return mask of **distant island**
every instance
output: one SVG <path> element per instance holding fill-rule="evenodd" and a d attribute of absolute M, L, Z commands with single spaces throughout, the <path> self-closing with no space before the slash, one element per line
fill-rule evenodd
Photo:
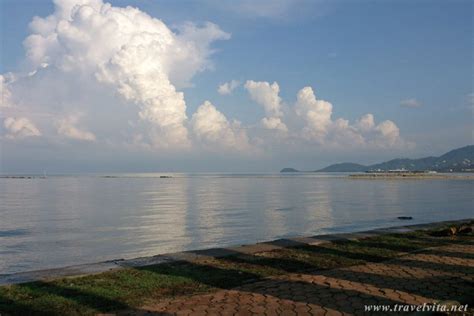
<path fill-rule="evenodd" d="M 296 172 L 300 172 L 299 170 L 292 168 L 284 168 L 279 172 L 284 173 L 289 173 Z"/>
<path fill-rule="evenodd" d="M 355 163 L 346 162 L 334 164 L 321 169 L 309 172 L 379 172 L 395 170 L 418 171 L 454 172 L 474 172 L 474 145 L 470 145 L 464 147 L 452 150 L 438 157 L 428 157 L 416 159 L 399 158 L 384 162 L 367 166 Z M 302 172 L 293 168 L 283 168 L 280 172 L 284 173 L 295 172 Z"/>

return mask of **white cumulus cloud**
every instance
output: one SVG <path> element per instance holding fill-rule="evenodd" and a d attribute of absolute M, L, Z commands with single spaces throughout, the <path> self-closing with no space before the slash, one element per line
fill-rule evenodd
<path fill-rule="evenodd" d="M 282 100 L 279 95 L 280 89 L 278 83 L 274 82 L 271 84 L 265 81 L 257 82 L 249 79 L 244 86 L 249 93 L 251 99 L 262 106 L 265 110 L 266 116 L 262 121 L 263 126 L 268 129 L 274 129 L 287 132 L 288 128 L 282 121 L 281 117 L 283 117 L 282 104 Z"/>
<path fill-rule="evenodd" d="M 280 118 L 276 117 L 270 117 L 268 118 L 266 117 L 261 120 L 263 126 L 268 129 L 272 130 L 277 130 L 285 132 L 289 131 L 288 130 L 287 126 L 282 122 Z"/>
<path fill-rule="evenodd" d="M 218 93 L 222 95 L 228 95 L 232 94 L 233 90 L 237 88 L 240 84 L 240 82 L 236 80 L 232 80 L 228 82 L 226 82 L 218 86 Z"/>
<path fill-rule="evenodd" d="M 4 120 L 4 127 L 7 132 L 6 137 L 11 139 L 16 138 L 22 138 L 34 136 L 39 136 L 42 134 L 39 130 L 28 118 L 22 117 L 9 117 Z"/>
<path fill-rule="evenodd" d="M 213 45 L 216 41 L 229 39 L 230 35 L 211 22 L 197 24 L 187 23 L 171 28 L 162 21 L 132 7 L 116 7 L 101 0 L 54 0 L 54 13 L 45 17 L 35 17 L 30 24 L 30 35 L 23 41 L 26 52 L 25 71 L 0 75 L 1 106 L 5 139 L 17 139 L 36 136 L 48 146 L 48 138 L 62 140 L 54 144 L 62 145 L 71 139 L 143 153 L 178 155 L 193 150 L 200 154 L 202 149 L 215 153 L 274 153 L 279 149 L 305 152 L 308 148 L 353 147 L 395 147 L 404 145 L 398 126 L 389 120 L 378 123 L 370 112 L 354 122 L 341 118 L 333 118 L 333 106 L 330 102 L 317 98 L 312 87 L 304 87 L 297 93 L 296 102 L 280 98 L 280 85 L 276 82 L 247 80 L 243 85 L 251 100 L 263 108 L 264 114 L 255 121 L 244 123 L 226 117 L 225 112 L 207 100 L 193 113 L 189 112 L 182 88 L 192 86 L 192 80 L 197 73 L 213 68 L 211 57 L 214 52 Z M 234 79 L 219 85 L 217 93 L 230 96 L 241 83 Z"/>
<path fill-rule="evenodd" d="M 356 128 L 363 132 L 368 132 L 372 130 L 375 126 L 375 120 L 373 114 L 371 114 L 370 113 L 362 116 L 356 123 Z"/>
<path fill-rule="evenodd" d="M 252 100 L 259 104 L 263 106 L 267 115 L 270 116 L 278 117 L 282 116 L 281 105 L 281 98 L 279 97 L 279 93 L 280 89 L 278 83 L 274 82 L 272 85 L 268 82 L 257 82 L 252 80 L 248 80 L 245 84 L 245 88 L 249 93 Z"/>
<path fill-rule="evenodd" d="M 373 114 L 368 113 L 359 118 L 352 126 L 348 120 L 342 118 L 332 119 L 333 105 L 326 101 L 317 99 L 311 87 L 305 87 L 297 93 L 297 100 L 295 104 L 295 111 L 298 117 L 303 120 L 303 128 L 301 132 L 301 136 L 308 141 L 313 141 L 321 145 L 325 145 L 333 147 L 349 146 L 366 147 L 385 147 L 403 146 L 408 144 L 400 137 L 399 129 L 395 123 L 389 120 L 383 121 L 377 125 Z"/>
<path fill-rule="evenodd" d="M 82 129 L 77 126 L 79 120 L 82 115 L 74 114 L 60 119 L 56 122 L 56 126 L 58 134 L 65 137 L 77 140 L 88 141 L 95 141 L 96 137 L 93 133 Z"/>
<path fill-rule="evenodd" d="M 10 90 L 7 82 L 5 76 L 4 76 L 0 74 L 0 108 L 5 108 L 10 107 L 12 106 L 12 102 L 11 97 L 12 99 L 12 94 Z"/>
<path fill-rule="evenodd" d="M 152 17 L 138 9 L 130 7 L 122 8 L 112 6 L 99 0 L 55 0 L 55 13 L 45 18 L 36 17 L 30 24 L 31 34 L 24 43 L 30 63 L 37 68 L 45 64 L 55 67 L 63 72 L 95 77 L 98 81 L 114 87 L 125 99 L 136 104 L 138 108 L 138 117 L 150 124 L 149 135 L 154 137 L 153 143 L 164 147 L 187 146 L 189 142 L 186 124 L 186 106 L 183 93 L 178 91 L 178 87 L 186 86 L 195 74 L 213 66 L 208 57 L 214 52 L 210 47 L 211 43 L 220 39 L 227 39 L 231 36 L 224 32 L 216 24 L 208 23 L 199 26 L 191 23 L 187 23 L 177 28 L 176 33 L 160 20 Z"/>
<path fill-rule="evenodd" d="M 389 120 L 385 120 L 375 127 L 375 131 L 379 133 L 376 136 L 375 143 L 383 147 L 389 147 L 397 144 L 400 140 L 400 136 L 399 129 L 395 123 Z"/>
<path fill-rule="evenodd" d="M 297 95 L 297 100 L 295 106 L 296 114 L 303 118 L 306 124 L 303 130 L 303 137 L 315 140 L 322 142 L 328 131 L 328 128 L 331 123 L 332 109 L 332 104 L 323 100 L 317 100 L 312 88 L 310 87 L 305 87 L 299 91 Z"/>
<path fill-rule="evenodd" d="M 198 139 L 200 141 L 208 147 L 217 149 L 221 148 L 225 148 L 232 151 L 246 151 L 251 149 L 246 131 L 241 126 L 240 122 L 235 121 L 229 122 L 225 116 L 220 112 L 216 108 L 213 104 L 206 100 L 197 110 L 192 117 L 191 123 L 194 133 Z"/>

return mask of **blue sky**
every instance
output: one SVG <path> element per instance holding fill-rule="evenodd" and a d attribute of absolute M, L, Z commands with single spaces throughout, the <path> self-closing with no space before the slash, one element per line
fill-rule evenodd
<path fill-rule="evenodd" d="M 275 168 L 281 164 L 294 162 L 304 168 L 317 167 L 331 161 L 343 161 L 347 158 L 361 162 L 370 162 L 395 156 L 413 156 L 436 155 L 453 148 L 473 143 L 472 81 L 473 57 L 472 1 L 283 1 L 263 2 L 257 5 L 249 1 L 236 2 L 202 1 L 109 1 L 116 7 L 133 6 L 162 21 L 171 29 L 187 21 L 198 23 L 209 21 L 215 23 L 223 31 L 232 35 L 230 39 L 214 41 L 211 46 L 214 51 L 210 57 L 213 67 L 192 75 L 191 86 L 178 88 L 185 96 L 187 117 L 191 117 L 206 99 L 213 103 L 229 120 L 236 119 L 249 126 L 257 125 L 265 114 L 264 108 L 255 104 L 241 84 L 231 95 L 220 95 L 217 91 L 218 85 L 231 80 L 278 83 L 280 96 L 284 105 L 289 107 L 295 102 L 297 92 L 305 86 L 312 87 L 317 98 L 328 101 L 333 105 L 332 116 L 353 122 L 366 113 L 372 113 L 377 121 L 392 120 L 400 130 L 400 135 L 410 146 L 382 149 L 353 148 L 350 153 L 316 144 L 314 154 L 303 149 L 300 154 L 290 155 L 282 161 L 274 158 L 252 158 L 259 165 Z M 3 0 L 1 10 L 2 40 L 0 73 L 25 71 L 29 68 L 22 42 L 31 32 L 27 27 L 33 16 L 45 17 L 55 11 L 51 1 L 21 1 Z M 6 144 L 9 150 L 23 152 L 25 143 Z M 197 170 L 208 169 L 205 162 L 200 162 Z M 404 99 L 419 106 L 402 106 Z M 225 169 L 226 162 L 224 158 L 220 163 L 220 169 Z M 180 169 L 170 163 L 169 168 Z M 183 162 L 186 166 L 194 164 Z M 22 167 L 11 167 L 16 170 Z"/>

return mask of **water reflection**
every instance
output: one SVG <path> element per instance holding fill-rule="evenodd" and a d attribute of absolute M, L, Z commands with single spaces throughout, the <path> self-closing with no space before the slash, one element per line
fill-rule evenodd
<path fill-rule="evenodd" d="M 188 183 L 187 179 L 166 179 L 159 181 L 151 181 L 144 191 L 137 190 L 137 203 L 130 215 L 125 216 L 125 222 L 128 223 L 124 235 L 128 236 L 132 234 L 136 236 L 132 239 L 128 238 L 124 241 L 128 248 L 136 248 L 135 255 L 145 255 L 150 253 L 150 251 L 165 252 L 176 251 L 176 245 L 182 245 L 188 243 L 190 238 L 187 234 L 186 225 L 186 216 L 189 208 L 188 197 Z"/>
<path fill-rule="evenodd" d="M 96 176 L 66 177 L 50 177 L 46 179 L 0 179 L 0 273 L 5 273 L 60 266 L 126 257 L 135 257 L 180 250 L 232 245 L 272 239 L 285 236 L 306 235 L 330 232 L 340 232 L 400 225 L 396 217 L 402 215 L 414 216 L 414 223 L 470 217 L 473 209 L 473 181 L 443 180 L 409 181 L 359 180 L 306 174 L 286 176 L 276 175 L 191 175 L 179 174 L 165 180 L 156 175 L 106 178 Z"/>

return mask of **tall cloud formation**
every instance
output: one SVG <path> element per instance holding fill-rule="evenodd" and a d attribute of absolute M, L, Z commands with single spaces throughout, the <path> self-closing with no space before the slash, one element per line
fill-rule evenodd
<path fill-rule="evenodd" d="M 100 82 L 111 85 L 126 99 L 136 104 L 139 109 L 138 116 L 150 126 L 153 144 L 162 147 L 189 146 L 188 132 L 185 125 L 187 119 L 185 99 L 182 92 L 177 91 L 176 86 L 185 86 L 196 73 L 210 67 L 209 57 L 212 52 L 210 46 L 213 41 L 221 39 L 228 39 L 229 35 L 210 22 L 200 26 L 188 23 L 180 27 L 176 34 L 162 22 L 132 7 L 118 8 L 98 0 L 55 0 L 55 13 L 45 18 L 35 17 L 30 25 L 32 33 L 24 42 L 28 59 L 35 68 L 45 65 L 55 67 L 61 71 L 92 75 Z M 68 133 L 79 137 L 79 133 Z M 91 139 L 89 134 L 84 138 Z"/>
<path fill-rule="evenodd" d="M 244 88 L 248 91 L 251 98 L 253 100 L 264 108 L 266 115 L 266 117 L 262 119 L 261 123 L 265 128 L 278 130 L 286 132 L 287 128 L 285 124 L 280 120 L 283 115 L 282 108 L 282 101 L 279 95 L 280 89 L 278 83 L 274 82 L 271 84 L 268 82 L 256 82 L 252 80 L 248 80 L 245 84 Z"/>
<path fill-rule="evenodd" d="M 305 126 L 303 130 L 303 136 L 308 139 L 316 140 L 322 143 L 328 132 L 331 124 L 332 104 L 323 100 L 316 100 L 312 87 L 305 87 L 298 92 L 295 106 L 295 110 L 298 116 L 300 116 L 305 122 Z"/>
<path fill-rule="evenodd" d="M 366 114 L 352 124 L 344 118 L 333 119 L 333 106 L 330 102 L 318 99 L 312 87 L 304 87 L 296 94 L 296 101 L 284 100 L 280 97 L 280 85 L 276 82 L 247 80 L 243 86 L 250 100 L 262 107 L 265 114 L 256 125 L 230 119 L 209 101 L 205 101 L 194 114 L 188 113 L 184 95 L 181 89 L 191 85 L 191 81 L 196 74 L 212 67 L 211 57 L 213 53 L 212 44 L 216 41 L 229 39 L 230 35 L 210 22 L 199 25 L 187 23 L 172 29 L 159 20 L 133 7 L 114 7 L 99 0 L 54 0 L 55 12 L 46 18 L 35 17 L 30 24 L 31 34 L 24 41 L 27 61 L 31 67 L 28 73 L 2 74 L 0 78 L 3 138 L 16 142 L 34 136 L 38 139 L 56 139 L 62 144 L 68 140 L 108 145 L 151 149 L 156 152 L 197 151 L 253 155 L 272 151 L 279 143 L 284 149 L 288 145 L 308 148 L 307 144 L 318 144 L 320 148 L 341 147 L 398 147 L 406 144 L 394 122 L 386 120 L 376 125 L 373 114 Z M 218 93 L 230 95 L 241 84 L 233 80 L 219 86 Z"/>

